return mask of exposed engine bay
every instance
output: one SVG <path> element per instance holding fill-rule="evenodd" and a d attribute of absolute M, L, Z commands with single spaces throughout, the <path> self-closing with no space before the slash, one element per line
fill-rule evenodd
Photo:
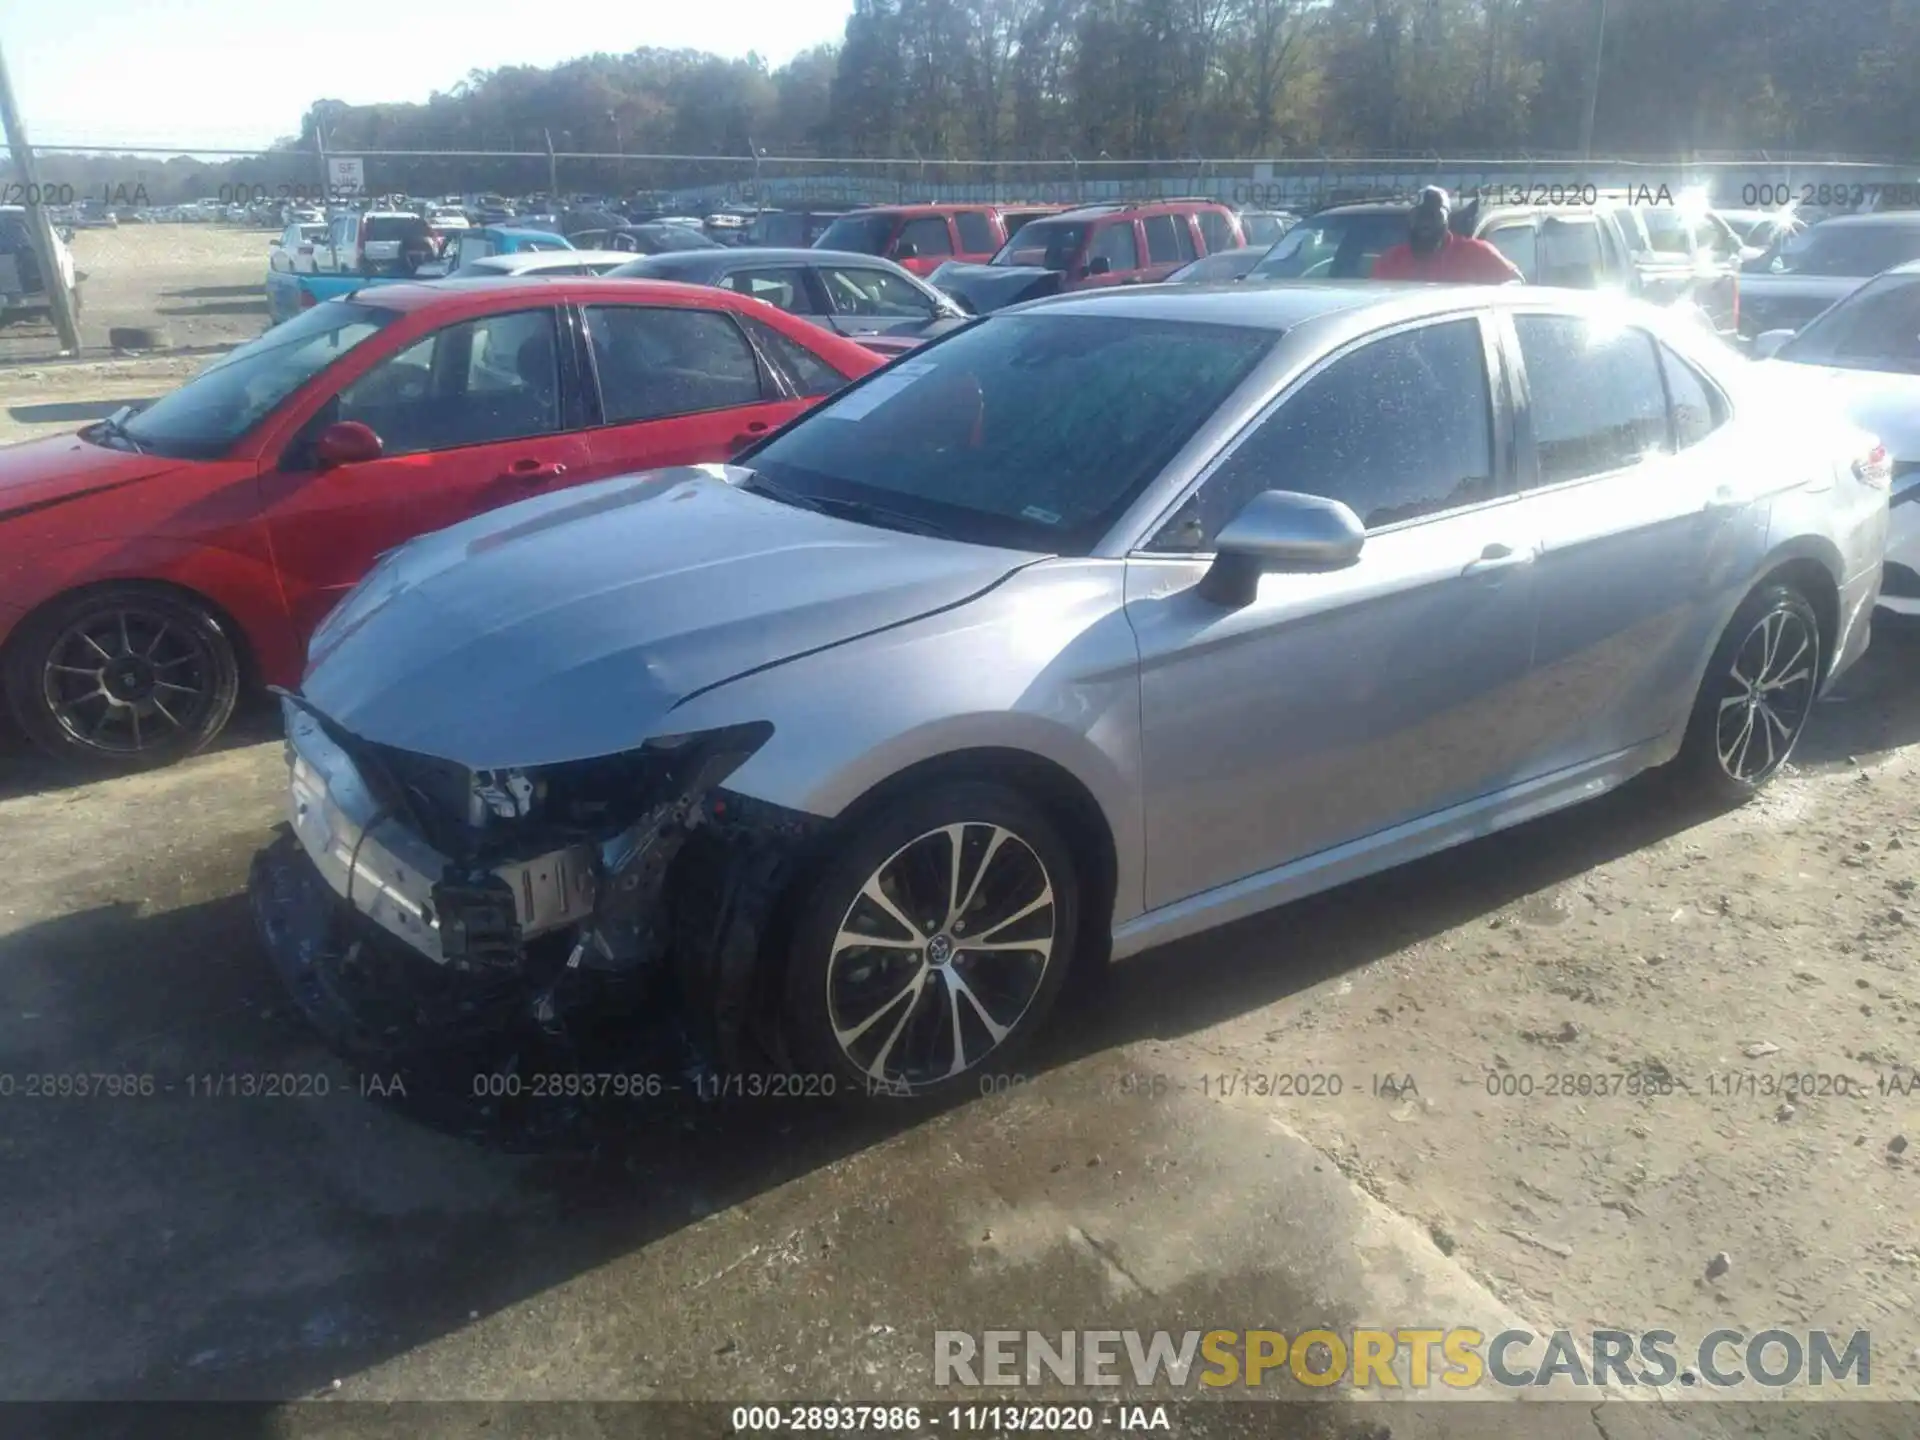
<path fill-rule="evenodd" d="M 530 769 L 482 770 L 374 744 L 346 733 L 297 696 L 283 695 L 290 774 L 289 836 L 257 859 L 251 894 L 260 929 L 298 1002 L 337 1049 L 386 1054 L 461 1039 L 526 1020 L 558 1033 L 578 1011 L 676 1005 L 714 1062 L 738 1065 L 747 1041 L 762 930 L 816 819 L 725 791 L 721 783 L 772 735 L 765 723 L 655 738 L 625 754 Z"/>

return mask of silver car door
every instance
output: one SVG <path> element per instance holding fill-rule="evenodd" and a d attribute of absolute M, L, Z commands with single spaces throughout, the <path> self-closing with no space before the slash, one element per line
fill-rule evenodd
<path fill-rule="evenodd" d="M 1578 314 L 1514 311 L 1505 338 L 1516 359 L 1516 456 L 1521 485 L 1538 520 L 1543 549 L 1538 565 L 1540 613 L 1533 678 L 1525 707 L 1535 732 L 1525 768 L 1542 775 L 1623 751 L 1671 732 L 1688 717 L 1701 664 L 1765 546 L 1768 506 L 1764 491 L 1765 458 L 1742 453 L 1726 400 L 1708 379 L 1639 327 L 1595 327 Z"/>
<path fill-rule="evenodd" d="M 1511 487 L 1505 394 L 1492 327 L 1483 317 L 1447 318 L 1368 337 L 1311 372 L 1243 433 L 1128 565 L 1127 610 L 1140 646 L 1147 905 L 1152 908 L 1345 844 L 1501 788 L 1517 762 L 1510 711 L 1526 682 L 1532 652 L 1534 535 Z M 1214 535 L 1256 493 L 1273 488 L 1343 500 L 1369 528 L 1359 561 L 1334 573 L 1267 573 L 1250 605 L 1229 610 L 1196 592 Z"/>

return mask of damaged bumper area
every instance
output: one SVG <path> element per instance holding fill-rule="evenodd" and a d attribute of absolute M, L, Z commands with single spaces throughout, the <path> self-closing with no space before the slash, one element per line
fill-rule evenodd
<path fill-rule="evenodd" d="M 759 939 L 781 885 L 818 820 L 722 790 L 721 782 L 769 738 L 765 724 L 658 738 L 627 754 L 533 770 L 471 771 L 450 762 L 388 749 L 345 733 L 298 698 L 284 697 L 289 781 L 287 833 L 256 858 L 249 888 L 257 927 L 287 990 L 330 1043 L 349 1052 L 385 1054 L 502 1029 L 521 1019 L 563 1031 L 572 1012 L 620 1000 L 696 1002 L 703 1030 L 724 1055 L 734 1053 L 752 1007 Z"/>

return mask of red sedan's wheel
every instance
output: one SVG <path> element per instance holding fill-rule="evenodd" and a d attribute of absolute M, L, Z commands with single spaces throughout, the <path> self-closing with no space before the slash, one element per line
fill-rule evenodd
<path fill-rule="evenodd" d="M 14 718 L 30 740 L 54 757 L 120 765 L 161 764 L 201 749 L 224 728 L 238 699 L 240 676 L 234 645 L 222 621 L 188 597 L 156 587 L 128 585 L 98 589 L 58 601 L 28 620 L 7 650 L 3 683 Z"/>

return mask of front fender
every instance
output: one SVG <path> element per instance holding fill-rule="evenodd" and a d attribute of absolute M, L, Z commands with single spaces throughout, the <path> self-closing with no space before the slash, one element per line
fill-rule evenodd
<path fill-rule="evenodd" d="M 1112 832 L 1117 860 L 1116 918 L 1130 918 L 1142 908 L 1143 872 L 1137 643 L 1124 613 L 1122 561 L 1057 559 L 1032 566 L 967 605 L 734 680 L 684 702 L 668 716 L 664 727 L 689 732 L 757 719 L 773 723 L 773 737 L 727 780 L 728 789 L 819 817 L 835 817 L 878 786 L 916 764 L 964 750 L 1011 749 L 1051 762 L 1073 776 L 1093 797 Z"/>
<path fill-rule="evenodd" d="M 5 642 L 20 618 L 59 596 L 80 587 L 115 581 L 156 581 L 176 585 L 204 597 L 225 612 L 238 627 L 263 681 L 288 684 L 298 678 L 301 648 L 282 603 L 277 575 L 268 555 L 163 536 L 95 540 L 38 553 L 6 577 L 6 604 L 0 607 L 0 644 Z"/>

